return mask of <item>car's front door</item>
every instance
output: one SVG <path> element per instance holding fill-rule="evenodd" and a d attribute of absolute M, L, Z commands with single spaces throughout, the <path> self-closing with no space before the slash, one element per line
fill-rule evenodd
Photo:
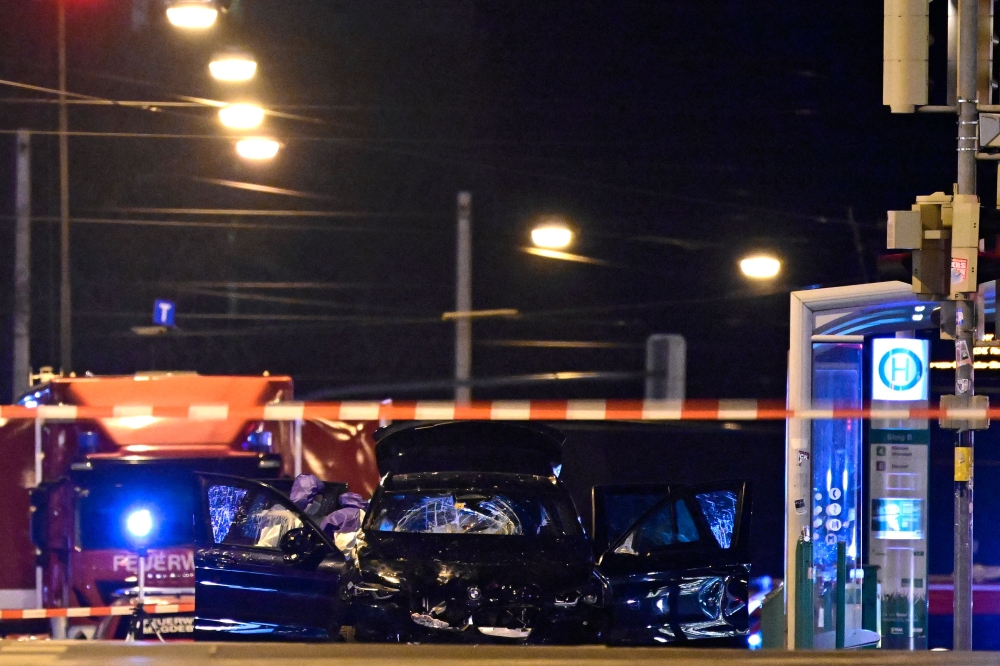
<path fill-rule="evenodd" d="M 618 538 L 601 558 L 598 568 L 608 582 L 607 602 L 609 619 L 605 634 L 607 642 L 637 644 L 671 643 L 696 639 L 711 639 L 728 644 L 737 644 L 744 639 L 748 629 L 749 532 L 751 511 L 751 495 L 748 483 L 735 481 L 672 489 Z"/>
<path fill-rule="evenodd" d="M 197 549 L 195 556 L 196 594 L 195 640 L 328 640 L 338 636 L 343 610 L 337 596 L 338 583 L 346 564 L 344 556 L 324 537 L 319 529 L 281 493 L 260 482 L 228 476 L 199 474 L 201 501 L 196 528 Z"/>

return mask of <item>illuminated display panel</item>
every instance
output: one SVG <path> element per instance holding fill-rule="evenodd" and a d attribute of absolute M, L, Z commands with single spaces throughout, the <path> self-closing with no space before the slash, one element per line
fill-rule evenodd
<path fill-rule="evenodd" d="M 912 498 L 878 498 L 872 500 L 872 532 L 875 538 L 879 539 L 900 540 L 919 540 L 924 538 L 923 520 L 924 506 L 924 500 Z"/>

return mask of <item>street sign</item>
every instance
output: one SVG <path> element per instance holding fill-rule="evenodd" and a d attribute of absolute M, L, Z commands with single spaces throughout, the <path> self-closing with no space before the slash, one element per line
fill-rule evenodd
<path fill-rule="evenodd" d="M 924 340 L 901 338 L 878 338 L 873 340 L 872 400 L 913 401 L 926 400 L 928 393 L 928 342 Z"/>
<path fill-rule="evenodd" d="M 175 305 L 173 302 L 161 299 L 154 300 L 153 319 L 153 323 L 159 326 L 174 327 Z"/>

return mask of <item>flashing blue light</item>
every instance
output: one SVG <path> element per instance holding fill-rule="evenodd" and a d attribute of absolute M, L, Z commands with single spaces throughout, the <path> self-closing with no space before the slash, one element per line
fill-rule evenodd
<path fill-rule="evenodd" d="M 152 530 L 153 524 L 152 516 L 149 510 L 145 509 L 141 509 L 132 512 L 126 519 L 126 527 L 132 536 L 139 538 L 147 537 Z"/>
<path fill-rule="evenodd" d="M 762 643 L 762 637 L 760 632 L 756 632 L 748 636 L 748 644 L 751 650 L 760 649 Z"/>

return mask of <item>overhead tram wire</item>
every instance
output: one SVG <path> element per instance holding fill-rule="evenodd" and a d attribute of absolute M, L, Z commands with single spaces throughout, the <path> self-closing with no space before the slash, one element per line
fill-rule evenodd
<path fill-rule="evenodd" d="M 93 209 L 105 212 L 135 214 L 230 216 L 296 217 L 372 219 L 439 219 L 447 213 L 437 213 L 422 211 L 335 211 L 280 209 L 228 209 L 206 208 L 169 208 L 147 207 L 112 207 Z"/>
<path fill-rule="evenodd" d="M 278 296 L 273 296 L 243 292 L 229 291 L 192 287 L 176 287 L 177 292 L 214 297 L 230 300 L 242 300 L 293 305 L 313 306 L 317 307 L 382 312 L 400 312 L 401 308 L 360 303 L 344 303 Z M 413 316 L 419 316 L 421 313 L 407 312 Z"/>
<path fill-rule="evenodd" d="M 280 142 L 310 142 L 335 143 L 358 149 L 397 155 L 441 163 L 478 169 L 489 169 L 525 177 L 555 180 L 569 184 L 613 191 L 623 194 L 636 194 L 700 205 L 709 205 L 739 210 L 744 213 L 755 213 L 809 221 L 819 224 L 857 224 L 862 227 L 877 227 L 874 223 L 853 222 L 847 218 L 793 212 L 764 207 L 750 206 L 737 202 L 708 199 L 591 179 L 575 178 L 563 175 L 508 167 L 500 164 L 492 164 L 430 155 L 423 153 L 384 148 L 374 145 L 378 141 L 351 137 L 284 136 L 274 136 Z M 209 140 L 231 142 L 233 137 L 214 134 L 187 134 L 124 132 L 69 131 L 68 136 L 87 137 L 168 139 Z M 46 130 L 28 130 L 35 135 L 57 135 L 58 131 Z M 16 134 L 18 130 L 0 129 L 0 134 Z"/>
<path fill-rule="evenodd" d="M 70 221 L 77 224 L 90 225 L 195 228 L 226 230 L 249 230 L 283 232 L 297 232 L 302 231 L 332 233 L 385 233 L 390 230 L 394 233 L 407 234 L 425 234 L 436 230 L 432 228 L 416 227 L 409 225 L 403 227 L 341 226 L 270 223 L 263 222 L 178 220 L 128 219 L 81 217 L 72 217 Z M 58 223 L 60 218 L 52 216 L 33 216 L 31 221 L 41 223 Z M 0 220 L 13 220 L 14 216 L 0 214 Z M 215 213 L 219 215 L 235 215 L 241 213 Z M 276 217 L 288 217 L 279 213 Z M 281 211 L 285 213 L 294 213 L 294 211 Z"/>
<path fill-rule="evenodd" d="M 489 169 L 526 177 L 540 178 L 625 194 L 636 194 L 693 204 L 718 206 L 726 208 L 738 208 L 741 212 L 780 216 L 806 220 L 821 224 L 834 223 L 852 225 L 858 222 L 844 218 L 798 213 L 763 207 L 747 206 L 743 203 L 722 201 L 609 182 L 595 179 L 576 178 L 569 176 L 528 170 L 496 164 L 487 164 L 466 160 L 429 155 L 425 153 L 382 148 L 358 138 L 285 136 L 275 138 L 280 141 L 302 141 L 335 142 L 348 146 L 354 145 L 374 152 L 398 155 L 440 163 L 482 169 Z M 68 132 L 67 136 L 105 136 L 125 138 L 172 138 L 209 139 L 231 141 L 232 137 L 215 135 L 193 135 L 87 132 Z M 333 126 L 337 124 L 318 119 L 275 111 L 268 111 L 272 115 L 285 119 Z M 58 90 L 1 79 L 0 84 L 52 94 L 61 94 Z M 181 95 L 174 95 L 185 101 L 202 105 L 208 108 L 225 106 L 225 102 Z M 105 98 L 66 92 L 67 96 L 79 99 L 115 103 Z M 55 131 L 32 131 L 36 134 L 60 134 Z M 13 134 L 19 130 L 0 130 L 0 134 Z"/>
<path fill-rule="evenodd" d="M 370 325 L 436 325 L 447 326 L 452 324 L 442 321 L 440 314 L 424 316 L 409 316 L 395 317 L 375 315 L 310 315 L 262 313 L 179 313 L 176 321 L 262 321 Z M 132 319 L 145 321 L 149 319 L 149 312 L 85 310 L 75 310 L 74 317 L 98 319 Z"/>

